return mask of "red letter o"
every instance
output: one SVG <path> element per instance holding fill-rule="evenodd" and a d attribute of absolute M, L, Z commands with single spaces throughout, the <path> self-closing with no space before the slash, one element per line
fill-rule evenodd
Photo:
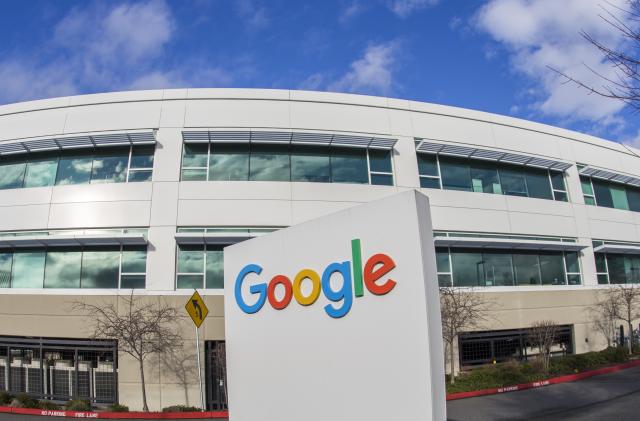
<path fill-rule="evenodd" d="M 281 310 L 287 307 L 290 302 L 292 298 L 292 285 L 290 280 L 286 276 L 282 275 L 275 275 L 271 280 L 268 285 L 267 293 L 267 297 L 270 304 L 273 308 L 277 310 Z M 285 291 L 284 296 L 281 301 L 278 301 L 275 295 L 275 289 L 279 284 L 283 286 Z"/>

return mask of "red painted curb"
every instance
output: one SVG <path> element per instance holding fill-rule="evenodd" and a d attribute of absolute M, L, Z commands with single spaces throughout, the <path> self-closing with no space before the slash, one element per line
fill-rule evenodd
<path fill-rule="evenodd" d="M 598 375 L 610 373 L 633 367 L 640 366 L 640 360 L 634 360 L 629 362 L 613 366 L 587 371 L 580 373 L 561 376 L 534 382 L 514 385 L 498 388 L 494 388 L 475 391 L 447 394 L 446 401 L 481 396 L 490 395 L 541 387 L 556 384 L 576 381 L 592 377 Z"/>
<path fill-rule="evenodd" d="M 117 419 L 202 419 L 211 418 L 213 419 L 228 418 L 229 415 L 227 411 L 191 412 L 173 412 L 169 413 L 157 412 L 92 412 L 77 411 L 32 409 L 24 408 L 0 407 L 0 413 L 10 413 L 28 415 L 35 415 L 61 417 L 84 418 Z"/>

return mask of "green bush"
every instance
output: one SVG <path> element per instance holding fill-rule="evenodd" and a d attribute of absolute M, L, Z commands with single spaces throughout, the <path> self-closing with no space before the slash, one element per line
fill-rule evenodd
<path fill-rule="evenodd" d="M 543 373 L 541 364 L 536 360 L 521 363 L 511 362 L 482 367 L 461 373 L 456 379 L 456 383 L 452 386 L 448 382 L 449 378 L 447 375 L 447 393 L 453 393 L 485 389 L 496 388 L 542 380 L 546 378 L 590 370 L 614 364 L 625 363 L 628 359 L 628 354 L 626 348 L 608 348 L 602 351 L 551 358 L 548 374 Z"/>
<path fill-rule="evenodd" d="M 68 410 L 75 411 L 91 411 L 92 407 L 90 402 L 91 401 L 87 400 L 75 399 L 77 400 L 69 400 L 66 405 L 66 409 Z"/>
<path fill-rule="evenodd" d="M 191 406 L 181 405 L 175 405 L 163 408 L 162 412 L 200 412 L 201 410 L 200 408 Z"/>
<path fill-rule="evenodd" d="M 129 412 L 129 408 L 126 406 L 117 403 L 109 406 L 108 409 L 109 412 Z"/>
<path fill-rule="evenodd" d="M 38 407 L 39 409 L 48 410 L 60 410 L 61 406 L 57 404 L 47 400 L 42 400 L 38 402 Z"/>
<path fill-rule="evenodd" d="M 6 405 L 10 404 L 14 397 L 14 396 L 9 393 L 5 391 L 0 391 L 0 405 Z"/>
<path fill-rule="evenodd" d="M 21 408 L 38 408 L 38 406 L 39 402 L 36 400 L 23 393 L 24 394 L 20 394 L 15 398 L 18 402 Z"/>

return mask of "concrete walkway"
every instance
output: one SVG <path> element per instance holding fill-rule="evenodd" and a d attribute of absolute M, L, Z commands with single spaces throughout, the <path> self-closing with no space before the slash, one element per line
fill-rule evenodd
<path fill-rule="evenodd" d="M 604 420 L 613 419 L 619 421 L 640 419 L 640 366 L 614 373 L 597 376 L 580 381 L 549 386 L 517 392 L 451 401 L 447 405 L 449 421 L 546 420 Z"/>

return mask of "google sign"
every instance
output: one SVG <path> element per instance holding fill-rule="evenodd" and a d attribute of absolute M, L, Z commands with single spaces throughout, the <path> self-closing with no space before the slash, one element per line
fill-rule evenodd
<path fill-rule="evenodd" d="M 254 284 L 249 287 L 250 294 L 257 297 L 253 304 L 248 304 L 243 297 L 242 293 L 245 280 L 252 274 L 259 276 L 263 269 L 260 265 L 251 263 L 246 265 L 237 275 L 234 289 L 236 303 L 242 311 L 248 314 L 254 314 L 261 310 L 267 300 L 274 310 L 284 310 L 294 298 L 300 306 L 309 306 L 318 301 L 321 291 L 330 303 L 324 306 L 325 311 L 331 318 L 340 318 L 349 313 L 353 303 L 353 297 L 363 297 L 365 287 L 373 295 L 386 295 L 395 288 L 396 282 L 390 278 L 382 279 L 397 266 L 392 258 L 386 254 L 380 253 L 372 255 L 362 266 L 361 245 L 360 239 L 352 239 L 351 244 L 352 255 L 351 261 L 335 262 L 328 264 L 320 276 L 318 272 L 307 268 L 302 269 L 293 277 L 293 281 L 285 275 L 274 275 L 268 283 L 262 282 Z M 340 288 L 332 288 L 331 279 L 334 275 L 343 278 Z M 311 291 L 305 294 L 302 287 L 304 281 L 311 282 Z M 284 292 L 281 297 L 276 297 L 276 290 L 279 286 Z"/>

